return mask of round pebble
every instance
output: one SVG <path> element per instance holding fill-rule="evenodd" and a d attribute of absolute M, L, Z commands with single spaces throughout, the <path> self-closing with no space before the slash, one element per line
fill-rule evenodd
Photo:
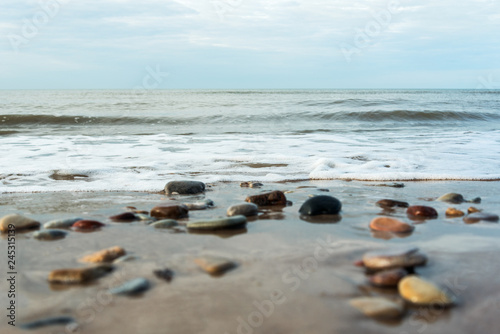
<path fill-rule="evenodd" d="M 183 181 L 172 181 L 167 183 L 165 187 L 165 194 L 176 194 L 185 195 L 203 193 L 205 190 L 205 185 L 203 182 L 195 181 L 187 181 L 181 180 Z"/>
<path fill-rule="evenodd" d="M 407 210 L 407 215 L 412 218 L 421 219 L 431 219 L 439 217 L 437 212 L 434 208 L 426 206 L 410 206 Z"/>
<path fill-rule="evenodd" d="M 368 277 L 370 283 L 376 286 L 383 287 L 396 287 L 401 279 L 408 275 L 407 271 L 401 268 L 397 268 L 395 269 L 385 270 L 376 273 Z"/>
<path fill-rule="evenodd" d="M 406 202 L 388 199 L 383 199 L 376 202 L 376 205 L 383 208 L 389 208 L 400 207 L 405 208 L 409 207 L 409 204 Z"/>
<path fill-rule="evenodd" d="M 135 295 L 143 292 L 149 289 L 150 285 L 150 283 L 147 279 L 143 278 L 137 278 L 132 280 L 131 280 L 117 287 L 113 288 L 109 290 L 109 293 L 113 294 L 122 295 Z"/>
<path fill-rule="evenodd" d="M 101 227 L 106 226 L 102 223 L 97 221 L 89 220 L 82 220 L 75 222 L 72 226 L 73 229 L 79 231 L 90 231 L 101 228 Z"/>
<path fill-rule="evenodd" d="M 460 194 L 456 193 L 448 193 L 439 197 L 437 200 L 440 201 L 456 204 L 460 204 L 464 202 L 465 201 L 464 197 Z"/>
<path fill-rule="evenodd" d="M 465 215 L 466 214 L 462 211 L 451 207 L 447 209 L 445 213 L 446 217 L 461 217 Z"/>
<path fill-rule="evenodd" d="M 383 231 L 399 233 L 409 233 L 414 230 L 414 226 L 403 222 L 397 219 L 388 217 L 378 217 L 373 219 L 370 223 L 370 229 L 377 231 Z"/>
<path fill-rule="evenodd" d="M 303 204 L 299 210 L 299 214 L 307 216 L 324 215 L 335 215 L 339 213 L 342 206 L 340 201 L 336 198 L 331 196 L 323 195 L 318 195 L 320 196 L 315 196 L 309 199 Z"/>
<path fill-rule="evenodd" d="M 199 230 L 211 230 L 224 229 L 229 228 L 242 227 L 246 225 L 247 221 L 246 217 L 242 215 L 232 216 L 232 217 L 215 219 L 201 220 L 189 222 L 186 225 L 188 229 Z"/>
<path fill-rule="evenodd" d="M 284 206 L 287 205 L 287 200 L 285 194 L 281 191 L 274 191 L 272 192 L 266 193 L 252 196 L 248 196 L 245 201 L 251 203 L 253 203 L 259 206 L 269 206 L 280 205 Z"/>
<path fill-rule="evenodd" d="M 176 219 L 187 218 L 188 216 L 188 208 L 184 205 L 165 205 L 163 206 L 157 206 L 152 209 L 150 215 L 153 217 L 160 219 Z"/>
<path fill-rule="evenodd" d="M 497 222 L 499 221 L 499 217 L 498 215 L 484 212 L 475 212 L 463 218 L 464 222 L 468 224 L 470 224 L 477 223 L 481 221 L 490 222 Z"/>
<path fill-rule="evenodd" d="M 39 222 L 33 219 L 17 214 L 12 214 L 5 216 L 0 219 L 0 232 L 4 233 L 8 232 L 10 228 L 9 226 L 13 226 L 16 231 L 32 229 L 39 228 L 40 224 Z"/>
<path fill-rule="evenodd" d="M 165 229 L 171 228 L 179 225 L 179 224 L 176 220 L 170 219 L 167 219 L 163 220 L 157 221 L 151 224 L 154 228 Z"/>
<path fill-rule="evenodd" d="M 69 269 L 61 269 L 52 271 L 49 275 L 48 280 L 51 283 L 70 284 L 74 284 L 85 283 L 99 278 L 105 275 L 113 270 L 113 266 L 105 264 L 97 266 L 85 268 Z"/>
<path fill-rule="evenodd" d="M 258 206 L 252 203 L 243 203 L 241 204 L 233 205 L 228 208 L 227 211 L 227 216 L 230 216 L 243 215 L 247 217 L 254 216 L 258 214 Z"/>
<path fill-rule="evenodd" d="M 398 318 L 402 316 L 404 311 L 402 306 L 392 301 L 385 298 L 379 297 L 359 297 L 359 298 L 350 299 L 349 303 L 365 315 L 369 317 L 380 318 Z"/>
<path fill-rule="evenodd" d="M 53 220 L 46 223 L 42 226 L 46 229 L 53 229 L 70 228 L 73 224 L 77 222 L 77 221 L 84 220 L 83 218 L 68 218 L 70 219 L 57 220 Z"/>
<path fill-rule="evenodd" d="M 414 304 L 423 306 L 424 305 L 433 305 L 448 306 L 454 303 L 452 298 L 433 283 L 414 275 L 409 275 L 401 280 L 398 285 L 398 289 L 401 296 L 406 300 Z"/>
<path fill-rule="evenodd" d="M 65 238 L 67 234 L 67 232 L 63 230 L 50 229 L 48 230 L 36 231 L 33 235 L 34 238 L 39 240 L 48 241 L 56 240 Z"/>
<path fill-rule="evenodd" d="M 381 270 L 400 267 L 404 268 L 424 265 L 427 261 L 425 254 L 421 253 L 417 247 L 409 246 L 401 246 L 392 248 L 372 251 L 365 253 L 362 259 L 365 267 L 372 270 Z"/>
<path fill-rule="evenodd" d="M 126 254 L 125 250 L 120 247 L 116 246 L 106 249 L 102 250 L 86 256 L 80 259 L 81 262 L 94 263 L 109 263 L 114 261 L 114 260 L 123 256 Z"/>

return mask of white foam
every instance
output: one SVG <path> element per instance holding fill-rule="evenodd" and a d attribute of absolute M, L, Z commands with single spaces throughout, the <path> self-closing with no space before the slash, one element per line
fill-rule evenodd
<path fill-rule="evenodd" d="M 248 135 L 175 136 L 171 135 L 89 137 L 85 136 L 12 136 L 0 137 L 0 192 L 67 191 L 107 191 L 118 190 L 141 191 L 156 191 L 162 189 L 166 182 L 173 179 L 194 179 L 206 182 L 259 180 L 268 182 L 305 179 L 351 179 L 384 181 L 391 180 L 475 180 L 500 179 L 500 131 L 474 132 L 413 133 L 400 131 L 391 138 L 385 138 L 376 133 L 282 135 L 278 134 Z M 55 170 L 60 174 L 81 174 L 89 177 L 72 180 L 55 180 L 49 177 Z"/>

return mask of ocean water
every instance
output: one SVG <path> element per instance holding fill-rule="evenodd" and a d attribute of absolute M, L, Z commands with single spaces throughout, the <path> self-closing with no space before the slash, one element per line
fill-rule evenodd
<path fill-rule="evenodd" d="M 0 192 L 71 191 L 160 191 L 166 182 L 173 179 L 192 179 L 206 182 L 259 180 L 268 182 L 289 180 L 332 179 L 379 181 L 436 180 L 500 180 L 500 91 L 490 90 L 229 90 L 156 90 L 152 91 L 116 90 L 0 91 Z"/>

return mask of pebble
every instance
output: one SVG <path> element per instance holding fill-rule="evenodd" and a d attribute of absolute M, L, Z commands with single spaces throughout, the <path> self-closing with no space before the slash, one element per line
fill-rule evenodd
<path fill-rule="evenodd" d="M 66 325 L 75 324 L 75 329 L 77 324 L 74 318 L 66 316 L 60 316 L 58 317 L 54 317 L 37 320 L 27 323 L 22 324 L 19 326 L 21 329 L 30 330 L 38 329 L 44 327 L 58 325 Z"/>
<path fill-rule="evenodd" d="M 82 220 L 75 222 L 72 226 L 73 229 L 79 231 L 91 231 L 99 228 L 104 226 L 106 225 L 102 223 L 97 221 L 89 220 Z"/>
<path fill-rule="evenodd" d="M 394 200 L 388 199 L 383 199 L 376 202 L 376 205 L 383 208 L 389 208 L 398 207 L 407 208 L 409 207 L 409 203 L 401 201 Z"/>
<path fill-rule="evenodd" d="M 433 283 L 425 280 L 414 275 L 409 275 L 401 280 L 398 285 L 399 294 L 406 300 L 414 304 L 423 306 L 426 305 L 433 305 L 448 306 L 454 303 L 453 298 L 452 298 Z"/>
<path fill-rule="evenodd" d="M 39 222 L 30 218 L 17 214 L 12 214 L 5 216 L 0 219 L 0 232 L 7 233 L 9 230 L 9 225 L 13 225 L 16 231 L 27 229 L 32 229 L 39 228 L 40 224 Z"/>
<path fill-rule="evenodd" d="M 448 217 L 461 217 L 465 215 L 466 214 L 462 211 L 451 207 L 446 210 L 445 215 Z"/>
<path fill-rule="evenodd" d="M 397 219 L 388 217 L 378 217 L 373 219 L 370 223 L 370 229 L 377 231 L 381 231 L 401 233 L 409 233 L 414 230 L 414 226 L 403 222 Z"/>
<path fill-rule="evenodd" d="M 357 309 L 365 315 L 369 317 L 380 318 L 388 318 L 392 319 L 402 317 L 404 310 L 402 306 L 392 301 L 385 298 L 379 297 L 360 297 L 349 300 L 350 305 Z"/>
<path fill-rule="evenodd" d="M 186 203 L 182 204 L 185 205 L 188 209 L 189 210 L 204 210 L 208 208 L 210 206 L 205 202 L 199 202 L 195 203 Z"/>
<path fill-rule="evenodd" d="M 342 206 L 340 201 L 336 198 L 331 196 L 323 195 L 319 195 L 311 198 L 306 201 L 299 209 L 299 213 L 306 216 L 325 215 L 334 215 L 339 213 Z"/>
<path fill-rule="evenodd" d="M 57 220 L 53 220 L 46 223 L 42 226 L 46 229 L 52 229 L 69 228 L 75 223 L 81 220 L 85 220 L 82 218 L 69 218 L 71 219 Z"/>
<path fill-rule="evenodd" d="M 238 204 L 230 206 L 227 210 L 227 216 L 243 215 L 247 217 L 254 216 L 258 214 L 258 207 L 256 204 L 250 203 L 241 203 L 243 204 Z"/>
<path fill-rule="evenodd" d="M 184 205 L 166 205 L 164 206 L 157 206 L 152 209 L 150 215 L 153 217 L 161 219 L 174 219 L 187 218 L 188 216 L 188 208 Z"/>
<path fill-rule="evenodd" d="M 479 209 L 474 207 L 469 207 L 467 211 L 469 215 L 470 214 L 478 212 L 480 212 L 483 211 Z"/>
<path fill-rule="evenodd" d="M 368 278 L 371 284 L 381 287 L 396 287 L 401 279 L 408 275 L 407 271 L 401 268 L 397 268 L 395 269 L 391 269 L 378 272 L 372 275 Z"/>
<path fill-rule="evenodd" d="M 255 188 L 259 188 L 263 186 L 263 184 L 259 182 L 241 182 L 240 185 L 240 187 L 246 187 Z"/>
<path fill-rule="evenodd" d="M 272 192 L 266 193 L 252 196 L 248 196 L 245 201 L 251 203 L 253 203 L 259 206 L 267 206 L 280 205 L 284 206 L 287 205 L 287 200 L 285 194 L 281 191 L 274 191 Z"/>
<path fill-rule="evenodd" d="M 481 198 L 479 197 L 477 197 L 469 201 L 470 203 L 479 204 L 481 203 Z"/>
<path fill-rule="evenodd" d="M 99 278 L 105 275 L 113 270 L 112 266 L 106 264 L 92 267 L 72 269 L 61 269 L 52 271 L 49 275 L 48 280 L 51 283 L 74 284 L 83 283 L 91 281 Z"/>
<path fill-rule="evenodd" d="M 63 230 L 50 229 L 48 230 L 36 231 L 33 235 L 34 238 L 40 240 L 48 241 L 61 239 L 66 237 L 67 233 L 67 232 Z"/>
<path fill-rule="evenodd" d="M 179 224 L 176 220 L 170 219 L 167 219 L 163 220 L 157 221 L 151 224 L 154 228 L 164 229 L 167 228 L 171 228 L 179 225 Z"/>
<path fill-rule="evenodd" d="M 154 274 L 157 278 L 162 279 L 170 283 L 174 276 L 174 272 L 170 269 L 166 268 L 164 269 L 154 270 L 153 272 Z"/>
<path fill-rule="evenodd" d="M 499 220 L 499 216 L 495 214 L 488 213 L 482 212 L 475 212 L 463 218 L 463 219 L 465 223 L 470 224 L 477 223 L 481 221 L 492 222 L 498 222 Z"/>
<path fill-rule="evenodd" d="M 204 220 L 200 220 L 189 222 L 186 225 L 188 229 L 199 230 L 213 230 L 229 228 L 238 227 L 242 227 L 246 225 L 247 221 L 246 217 L 242 215 L 239 215 L 226 218 L 210 219 Z"/>
<path fill-rule="evenodd" d="M 460 194 L 456 193 L 448 193 L 439 197 L 437 200 L 440 201 L 456 204 L 460 204 L 464 202 L 465 201 L 464 197 Z"/>
<path fill-rule="evenodd" d="M 126 253 L 124 249 L 120 247 L 117 246 L 102 250 L 86 256 L 80 259 L 81 262 L 94 263 L 109 263 L 125 255 Z"/>
<path fill-rule="evenodd" d="M 207 273 L 213 275 L 223 274 L 225 272 L 235 267 L 236 265 L 235 263 L 225 258 L 220 257 L 216 256 L 205 256 L 194 259 L 194 262 Z"/>
<path fill-rule="evenodd" d="M 401 246 L 392 248 L 372 251 L 365 253 L 362 259 L 366 268 L 374 270 L 379 270 L 404 267 L 404 268 L 424 265 L 427 261 L 427 256 L 419 251 L 418 247 L 408 246 Z"/>
<path fill-rule="evenodd" d="M 150 283 L 147 279 L 143 278 L 135 278 L 137 279 L 130 280 L 119 286 L 111 289 L 110 288 L 109 293 L 113 294 L 122 295 L 135 295 L 143 292 L 149 289 L 150 285 Z"/>
<path fill-rule="evenodd" d="M 439 217 L 437 212 L 434 208 L 426 206 L 410 206 L 407 210 L 407 215 L 413 218 L 430 218 L 430 219 Z"/>
<path fill-rule="evenodd" d="M 205 185 L 203 182 L 195 181 L 171 181 L 166 184 L 165 189 L 165 194 L 178 194 L 182 195 L 191 194 L 196 194 L 201 193 L 205 191 Z"/>
<path fill-rule="evenodd" d="M 137 220 L 138 220 L 138 218 L 136 214 L 132 212 L 126 212 L 124 213 L 123 213 L 109 217 L 110 220 L 117 222 L 131 222 Z"/>

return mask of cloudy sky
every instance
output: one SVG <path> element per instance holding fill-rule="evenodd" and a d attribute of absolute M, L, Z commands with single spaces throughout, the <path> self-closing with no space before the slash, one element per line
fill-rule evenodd
<path fill-rule="evenodd" d="M 0 0 L 0 89 L 29 89 L 132 88 L 140 86 L 159 88 L 456 88 L 500 88 L 500 0 L 374 0 L 368 1 L 340 0 Z"/>

